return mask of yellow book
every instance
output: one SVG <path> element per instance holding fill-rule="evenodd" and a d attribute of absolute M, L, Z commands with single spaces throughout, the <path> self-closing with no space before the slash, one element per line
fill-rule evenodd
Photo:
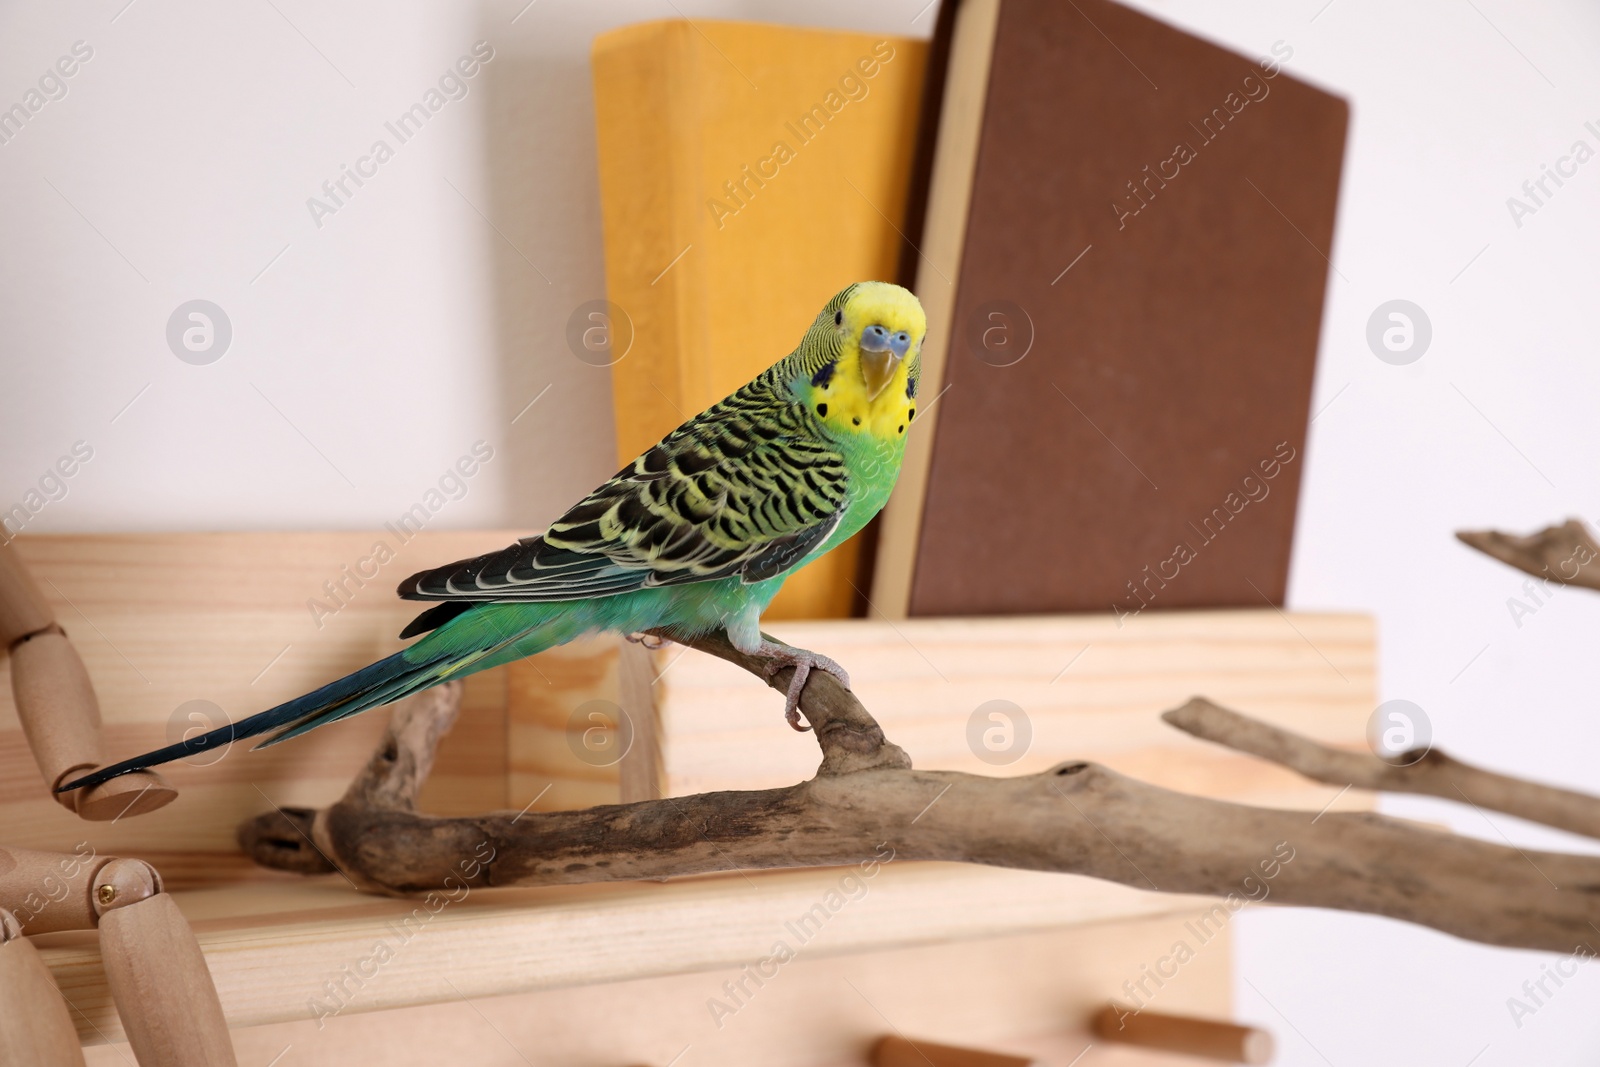
<path fill-rule="evenodd" d="M 791 350 L 826 299 L 852 281 L 895 278 L 927 44 L 906 38 L 730 22 L 670 20 L 632 26 L 598 36 L 592 48 L 608 306 L 591 311 L 592 337 L 604 342 L 612 367 L 618 460 L 626 463 L 682 422 L 723 397 Z M 772 618 L 847 617 L 857 599 L 859 536 L 792 576 L 767 614 Z"/>

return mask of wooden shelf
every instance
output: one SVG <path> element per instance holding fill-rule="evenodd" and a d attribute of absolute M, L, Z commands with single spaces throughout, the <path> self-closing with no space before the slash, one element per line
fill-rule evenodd
<path fill-rule="evenodd" d="M 894 938 L 974 929 L 973 923 L 914 925 L 895 916 L 913 882 L 943 882 L 944 869 L 886 868 L 867 896 L 841 910 L 795 958 L 737 1002 L 726 991 L 785 934 L 783 924 L 830 884 L 822 872 L 755 877 L 756 889 L 721 878 L 590 894 L 591 900 L 540 900 L 539 892 L 476 896 L 445 913 L 354 993 L 344 1011 L 317 1019 L 309 1002 L 330 974 L 369 951 L 395 913 L 331 918 L 348 892 L 330 884 L 291 893 L 278 906 L 322 904 L 327 910 L 281 926 L 218 928 L 198 915 L 233 896 L 231 890 L 186 893 L 229 1014 L 240 1062 L 263 1065 L 292 1048 L 279 1065 L 382 1063 L 389 1067 L 554 1063 L 601 1067 L 671 1063 L 688 1046 L 677 1067 L 864 1067 L 864 1052 L 884 1033 L 1040 1055 L 1064 1067 L 1090 1042 L 1081 1024 L 1141 968 L 1168 952 L 1201 908 L 1194 902 L 1118 889 L 1074 924 L 927 944 L 898 945 Z M 1159 992 L 1160 1009 L 1224 1017 L 1231 1011 L 1230 933 L 1224 928 Z M 86 1037 L 90 1065 L 126 1067 L 118 1047 L 98 1044 L 119 1034 L 96 978 L 92 948 L 46 950 L 65 991 L 103 1031 Z M 1097 1045 L 1075 1067 L 1180 1067 L 1195 1061 Z M 980 899 L 949 899 L 949 910 L 982 911 L 1019 887 L 972 884 Z M 1080 903 L 1077 878 L 1046 877 L 1066 903 Z M 1182 908 L 1107 921 L 1107 916 L 1132 907 L 1167 908 Z M 245 1024 L 244 1012 L 269 1013 L 285 1021 Z M 711 1013 L 713 1000 L 738 1008 L 732 1015 Z M 987 926 L 1023 918 L 1011 912 Z"/>
<path fill-rule="evenodd" d="M 1371 618 L 1348 614 L 1287 613 L 1265 609 L 1152 613 L 1121 623 L 1108 615 L 962 619 L 840 620 L 777 623 L 767 628 L 778 639 L 831 655 L 850 670 L 853 691 L 918 767 L 994 775 L 1035 774 L 1064 759 L 1090 759 L 1167 788 L 1245 803 L 1318 809 L 1336 794 L 1281 767 L 1194 739 L 1162 722 L 1159 714 L 1198 694 L 1326 743 L 1361 749 L 1366 721 L 1376 703 L 1375 633 Z M 647 705 L 627 710 L 654 723 L 643 735 L 657 745 L 663 795 L 783 786 L 810 776 L 818 763 L 815 743 L 807 736 L 772 731 L 782 705 L 759 680 L 725 661 L 670 645 L 652 653 L 655 678 Z M 1017 720 L 997 763 L 984 762 L 969 732 L 974 715 L 987 727 L 986 707 Z M 513 666 L 514 677 L 534 670 L 531 662 Z"/>
<path fill-rule="evenodd" d="M 657 883 L 473 891 L 461 899 L 390 900 L 357 894 L 337 876 L 303 879 L 252 868 L 233 843 L 237 823 L 276 805 L 323 806 L 335 800 L 381 736 L 386 715 L 376 711 L 260 753 L 237 746 L 217 762 L 163 768 L 181 796 L 165 810 L 115 823 L 80 823 L 45 794 L 0 680 L 0 823 L 11 846 L 137 856 L 157 865 L 200 940 L 243 1062 L 269 1063 L 289 1043 L 301 1050 L 284 1065 L 382 1060 L 386 1065 L 524 1062 L 506 1034 L 545 1063 L 668 1063 L 685 1043 L 698 1051 L 680 1067 L 816 1067 L 854 1062 L 888 1023 L 952 1044 L 990 1039 L 1016 1051 L 1067 1050 L 1082 1019 L 1180 939 L 1203 902 L 1069 876 L 950 864 L 889 863 L 858 884 L 842 869 L 719 875 Z M 851 669 L 859 694 L 918 765 L 999 774 L 1030 773 L 1063 758 L 1092 758 L 1166 787 L 1245 802 L 1322 809 L 1338 793 L 1163 727 L 1155 715 L 1198 691 L 1335 744 L 1359 745 L 1376 686 L 1371 620 L 1264 610 L 1151 615 L 1121 629 L 1108 619 L 787 623 L 777 635 L 835 656 Z M 205 534 L 25 537 L 16 542 L 81 653 L 100 697 L 112 753 L 140 752 L 181 735 L 188 701 L 211 700 L 234 719 L 310 689 L 399 647 L 396 635 L 417 607 L 394 600 L 391 582 L 414 569 L 504 545 L 509 532 L 421 533 L 331 615 L 315 618 L 310 603 L 379 540 L 397 541 L 389 531 L 327 534 Z M 460 721 L 441 747 L 422 807 L 440 814 L 579 807 L 621 799 L 624 781 L 651 781 L 656 795 L 789 784 L 814 772 L 815 742 L 784 727 L 779 696 L 722 662 L 674 647 L 648 657 L 628 713 L 649 720 L 631 764 L 591 768 L 573 753 L 574 710 L 593 700 L 629 701 L 618 640 L 590 639 L 469 680 Z M 37 939 L 96 1063 L 116 1063 L 121 1032 L 92 932 Z M 1014 701 L 1031 719 L 1033 743 L 1013 764 L 988 766 L 970 748 L 966 729 L 974 707 L 995 697 Z M 1221 934 L 1162 996 L 1164 1010 L 1228 1013 L 1228 939 Z M 801 954 L 736 1022 L 709 1029 L 708 1001 L 784 938 Z M 1079 1067 L 1179 1062 L 1096 1048 Z M 818 931 L 800 946 L 789 925 L 821 906 Z M 1364 807 L 1365 798 L 1344 794 L 1338 807 Z"/>
<path fill-rule="evenodd" d="M 314 998 L 329 1002 L 322 983 L 332 981 L 360 991 L 351 1010 L 370 1011 L 740 966 L 770 955 L 779 937 L 798 949 L 801 943 L 785 923 L 798 923 L 833 890 L 846 900 L 839 909 L 798 929 L 818 928 L 805 950 L 813 954 L 857 953 L 926 942 L 988 937 L 1202 909 L 1199 898 L 1172 897 L 1083 878 L 955 864 L 888 863 L 855 894 L 839 885 L 851 868 L 722 875 L 662 883 L 474 891 L 458 901 L 393 900 L 357 895 L 337 875 L 178 892 L 175 897 L 196 931 L 232 1028 L 312 1018 Z M 40 937 L 41 951 L 72 1006 L 86 1044 L 121 1039 L 93 934 Z"/>

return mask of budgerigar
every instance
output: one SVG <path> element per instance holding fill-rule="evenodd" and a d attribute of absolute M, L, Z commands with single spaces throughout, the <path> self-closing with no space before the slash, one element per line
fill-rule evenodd
<path fill-rule="evenodd" d="M 733 394 L 680 426 L 542 532 L 499 551 L 412 575 L 398 589 L 402 598 L 435 602 L 400 634 L 427 636 L 387 658 L 284 704 L 232 724 L 94 772 L 61 787 L 70 790 L 272 730 L 270 745 L 449 680 L 507 663 L 593 633 L 655 631 L 692 637 L 720 630 L 743 652 L 770 657 L 771 671 L 794 666 L 784 713 L 799 728 L 798 702 L 810 671 L 821 668 L 849 684 L 844 670 L 823 655 L 764 640 L 758 620 L 789 574 L 858 532 L 885 504 L 901 467 L 907 431 L 916 414 L 920 353 L 927 320 L 911 292 L 886 282 L 862 282 L 846 288 L 828 302 L 794 350 Z"/>

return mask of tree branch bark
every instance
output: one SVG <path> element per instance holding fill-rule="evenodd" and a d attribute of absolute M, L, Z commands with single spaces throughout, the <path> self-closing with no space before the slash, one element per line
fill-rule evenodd
<path fill-rule="evenodd" d="M 1181 707 L 1162 713 L 1164 721 L 1197 737 L 1277 763 L 1315 781 L 1376 791 L 1429 795 L 1488 809 L 1600 840 L 1600 798 L 1570 790 L 1533 783 L 1464 763 L 1437 750 L 1406 754 L 1406 765 L 1393 765 L 1371 754 L 1335 749 L 1196 697 Z"/>
<path fill-rule="evenodd" d="M 477 886 L 544 885 L 658 878 L 723 871 L 860 863 L 887 842 L 898 859 L 957 861 L 1085 875 L 1161 892 L 1254 896 L 1267 864 L 1274 864 L 1273 901 L 1387 915 L 1486 943 L 1570 952 L 1579 943 L 1600 943 L 1600 858 L 1520 850 L 1421 828 L 1379 815 L 1272 810 L 1192 797 L 1128 778 L 1096 763 L 1064 762 L 1041 774 L 1006 779 L 915 769 L 850 692 L 821 672 L 813 674 L 800 704 L 824 751 L 817 777 L 789 788 L 722 792 L 571 811 L 440 818 L 417 814 L 414 800 L 460 692 L 445 686 L 396 705 L 386 740 L 340 802 L 322 812 L 271 813 L 241 826 L 240 841 L 259 862 L 303 871 L 317 866 L 308 849 L 286 846 L 308 826 L 320 858 L 373 892 L 404 893 L 444 887 L 446 877 Z M 1214 707 L 1191 704 L 1173 713 L 1219 740 L 1295 768 L 1319 768 L 1341 779 L 1316 744 Z M 718 636 L 691 642 L 764 678 L 763 661 L 740 654 Z M 775 688 L 786 688 L 787 669 L 767 680 Z M 492 863 L 463 864 L 486 853 L 492 847 Z"/>
<path fill-rule="evenodd" d="M 1456 532 L 1456 537 L 1464 543 L 1510 566 L 1546 580 L 1600 590 L 1600 549 L 1583 523 L 1575 517 L 1558 526 L 1551 526 L 1525 537 L 1493 530 Z"/>

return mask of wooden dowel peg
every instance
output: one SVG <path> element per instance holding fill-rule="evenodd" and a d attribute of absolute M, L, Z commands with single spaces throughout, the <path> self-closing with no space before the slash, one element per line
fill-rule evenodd
<path fill-rule="evenodd" d="M 70 640 L 58 630 L 49 630 L 23 640 L 11 650 L 11 677 L 15 706 L 27 739 L 46 784 L 58 801 L 87 820 L 105 821 L 152 811 L 174 800 L 176 793 L 155 771 L 142 771 L 117 778 L 93 788 L 54 794 L 55 786 L 104 764 L 100 711 L 94 689 L 82 661 Z"/>
<path fill-rule="evenodd" d="M 873 1067 L 1036 1067 L 1037 1060 L 1008 1054 L 945 1045 L 924 1041 L 912 1041 L 896 1035 L 889 1035 L 881 1039 L 873 1049 L 872 1060 Z"/>
<path fill-rule="evenodd" d="M 1273 1056 L 1275 1045 L 1272 1033 L 1258 1028 L 1200 1018 L 1141 1011 L 1136 1013 L 1109 1005 L 1094 1016 L 1093 1031 L 1103 1040 L 1169 1051 L 1221 1061 L 1256 1065 L 1268 1063 Z"/>
<path fill-rule="evenodd" d="M 12 546 L 7 542 L 0 544 L 0 648 L 8 648 L 19 639 L 56 625 L 53 612 Z"/>
<path fill-rule="evenodd" d="M 22 934 L 21 925 L 11 913 L 0 908 L 0 1067 L 83 1067 L 85 1062 L 80 1043 L 64 1000 L 37 949 Z"/>
<path fill-rule="evenodd" d="M 170 895 L 160 891 L 159 878 L 151 867 L 136 860 L 113 860 L 97 875 L 95 900 L 100 917 L 101 951 L 108 982 L 127 1036 L 139 1064 L 154 1067 L 233 1067 L 237 1063 L 216 989 L 195 936 Z"/>

